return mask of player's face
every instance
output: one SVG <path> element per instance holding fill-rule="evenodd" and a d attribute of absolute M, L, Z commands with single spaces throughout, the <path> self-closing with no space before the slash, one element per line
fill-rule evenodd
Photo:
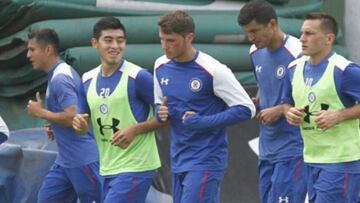
<path fill-rule="evenodd" d="M 187 51 L 191 50 L 190 49 L 193 38 L 193 33 L 190 33 L 185 36 L 176 33 L 166 34 L 160 31 L 159 34 L 160 39 L 162 47 L 167 57 L 167 58 L 177 60 L 182 60 L 183 57 L 187 55 Z"/>
<path fill-rule="evenodd" d="M 45 70 L 47 67 L 47 59 L 48 53 L 47 49 L 49 49 L 49 47 L 44 46 L 37 42 L 38 41 L 34 38 L 33 38 L 29 40 L 27 46 L 28 50 L 27 53 L 27 57 L 30 61 L 32 65 L 35 70 Z"/>
<path fill-rule="evenodd" d="M 301 35 L 300 40 L 302 44 L 302 50 L 304 55 L 311 56 L 321 55 L 324 52 L 329 51 L 325 48 L 333 43 L 330 34 L 325 33 L 321 28 L 321 24 L 320 20 L 305 20 L 302 26 L 301 31 Z"/>
<path fill-rule="evenodd" d="M 92 43 L 93 47 L 97 48 L 100 56 L 101 62 L 108 66 L 113 67 L 117 66 L 120 62 L 125 50 L 126 45 L 126 41 L 125 36 L 123 30 L 119 29 L 111 29 L 107 30 L 102 30 L 101 33 L 100 37 L 98 39 L 94 38 L 92 38 Z"/>
<path fill-rule="evenodd" d="M 244 26 L 243 27 L 247 34 L 248 38 L 249 41 L 253 44 L 259 49 L 264 48 L 270 45 L 271 41 L 271 40 L 273 37 L 274 32 L 272 28 L 272 22 L 270 22 L 267 24 L 260 24 L 258 23 L 254 20 L 251 21 L 251 22 Z"/>

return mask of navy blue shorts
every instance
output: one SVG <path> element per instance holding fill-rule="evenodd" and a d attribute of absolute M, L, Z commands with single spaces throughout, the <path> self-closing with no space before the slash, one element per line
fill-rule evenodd
<path fill-rule="evenodd" d="M 44 179 L 41 187 L 38 194 L 38 202 L 41 203 L 57 202 L 68 203 L 72 203 L 77 201 L 78 197 L 82 203 L 100 203 L 102 198 L 101 195 L 101 185 L 102 179 L 99 175 L 99 162 L 94 163 L 88 164 L 80 167 L 72 168 L 66 168 L 59 166 L 61 165 L 54 164 Z"/>
<path fill-rule="evenodd" d="M 172 187 L 173 197 L 174 203 L 220 203 L 220 188 L 224 175 L 224 170 L 216 171 L 207 170 L 205 171 L 191 171 L 179 173 L 173 173 L 172 178 L 173 178 L 172 183 Z"/>
<path fill-rule="evenodd" d="M 259 169 L 259 183 L 260 203 L 304 203 L 306 195 L 307 189 L 307 168 L 303 161 L 303 157 L 299 157 L 285 161 L 273 162 L 275 163 L 265 160 L 259 160 L 258 171 Z"/>
<path fill-rule="evenodd" d="M 308 166 L 309 180 L 309 202 L 314 203 L 328 203 L 332 202 L 341 203 L 354 203 L 359 202 L 360 182 L 360 174 L 338 173 L 334 172 L 330 172 L 326 170 L 316 167 Z"/>
<path fill-rule="evenodd" d="M 113 176 L 104 178 L 104 185 L 103 189 L 105 198 L 103 203 L 145 203 L 146 197 L 151 185 L 155 174 L 155 169 L 150 171 L 142 172 L 135 172 L 123 173 Z"/>

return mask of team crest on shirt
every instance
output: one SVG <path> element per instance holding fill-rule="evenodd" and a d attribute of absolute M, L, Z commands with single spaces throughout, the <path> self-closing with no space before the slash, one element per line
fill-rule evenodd
<path fill-rule="evenodd" d="M 202 87 L 202 81 L 198 78 L 192 78 L 190 81 L 189 86 L 191 90 L 191 91 L 196 92 L 200 91 Z"/>
<path fill-rule="evenodd" d="M 316 98 L 316 96 L 314 92 L 310 92 L 308 95 L 308 101 L 311 103 L 315 102 Z"/>
<path fill-rule="evenodd" d="M 108 106 L 106 104 L 102 104 L 101 106 L 100 104 L 100 112 L 105 115 L 108 113 Z"/>
<path fill-rule="evenodd" d="M 277 67 L 276 72 L 276 78 L 281 79 L 285 76 L 285 67 L 282 65 L 281 65 Z"/>

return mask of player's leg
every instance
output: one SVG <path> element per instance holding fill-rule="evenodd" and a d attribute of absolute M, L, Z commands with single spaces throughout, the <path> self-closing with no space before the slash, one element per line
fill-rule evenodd
<path fill-rule="evenodd" d="M 224 175 L 224 170 L 218 171 L 212 171 L 208 170 L 206 171 L 191 171 L 187 172 L 182 182 L 182 190 L 181 203 L 220 203 L 220 188 Z"/>
<path fill-rule="evenodd" d="M 309 166 L 306 168 L 308 169 L 307 171 L 308 175 L 307 173 L 308 179 L 307 177 L 308 185 L 308 197 L 309 203 L 314 203 L 316 198 L 316 192 L 315 184 L 317 181 L 321 172 L 321 169 L 319 168 L 317 168 Z"/>
<path fill-rule="evenodd" d="M 266 160 L 259 160 L 258 164 L 259 182 L 259 189 L 260 203 L 270 203 L 269 199 L 269 195 L 271 188 L 271 178 L 273 174 L 274 169 L 274 165 L 268 161 Z"/>
<path fill-rule="evenodd" d="M 105 181 L 105 187 L 106 185 L 105 192 L 106 192 L 105 197 L 104 203 L 144 203 L 148 192 L 152 183 L 155 173 L 154 169 L 153 171 L 125 173 L 122 173 L 111 179 L 111 181 Z"/>
<path fill-rule="evenodd" d="M 325 170 L 321 170 L 317 179 L 314 185 L 315 195 L 314 203 L 326 203 L 330 202 L 343 203 L 351 203 L 356 202 L 357 197 L 360 186 L 359 185 L 360 177 L 359 179 L 360 174 L 352 174 L 344 173 L 330 172 Z"/>
<path fill-rule="evenodd" d="M 360 173 L 358 174 L 349 174 L 348 181 L 349 181 L 348 186 L 348 203 L 353 202 L 355 202 L 360 203 Z"/>
<path fill-rule="evenodd" d="M 39 191 L 38 196 L 38 202 L 41 203 L 74 203 L 77 201 L 77 197 L 75 192 L 70 181 L 67 176 L 64 170 L 60 165 L 54 164 L 44 179 Z"/>
<path fill-rule="evenodd" d="M 173 173 L 172 176 L 172 191 L 173 203 L 181 203 L 181 198 L 183 190 L 182 183 L 186 174 L 187 173 Z"/>
<path fill-rule="evenodd" d="M 304 203 L 306 195 L 307 189 L 307 169 L 303 161 L 303 157 L 299 157 L 292 159 L 275 163 L 275 166 L 273 174 L 271 178 L 271 189 L 269 193 L 269 197 L 268 202 L 273 202 L 286 203 L 290 202 L 295 203 Z"/>
<path fill-rule="evenodd" d="M 71 181 L 76 192 L 81 202 L 82 203 L 98 203 L 102 202 L 102 180 L 100 176 L 99 175 L 99 163 L 97 162 L 93 162 L 95 163 L 88 164 L 80 167 L 65 169 L 68 176 Z"/>

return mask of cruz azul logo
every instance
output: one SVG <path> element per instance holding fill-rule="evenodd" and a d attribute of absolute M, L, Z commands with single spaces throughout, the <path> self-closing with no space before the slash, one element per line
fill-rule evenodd
<path fill-rule="evenodd" d="M 202 81 L 198 78 L 193 78 L 189 81 L 191 82 L 189 84 L 191 91 L 196 92 L 200 91 L 202 87 Z"/>
<path fill-rule="evenodd" d="M 308 100 L 310 103 L 314 103 L 316 100 L 316 96 L 314 92 L 310 92 L 308 95 Z"/>
<path fill-rule="evenodd" d="M 105 115 L 108 113 L 108 108 L 106 104 L 102 104 L 101 106 L 100 104 L 100 112 Z"/>
<path fill-rule="evenodd" d="M 282 65 L 281 65 L 277 67 L 276 72 L 276 78 L 281 79 L 285 76 L 285 67 Z"/>

